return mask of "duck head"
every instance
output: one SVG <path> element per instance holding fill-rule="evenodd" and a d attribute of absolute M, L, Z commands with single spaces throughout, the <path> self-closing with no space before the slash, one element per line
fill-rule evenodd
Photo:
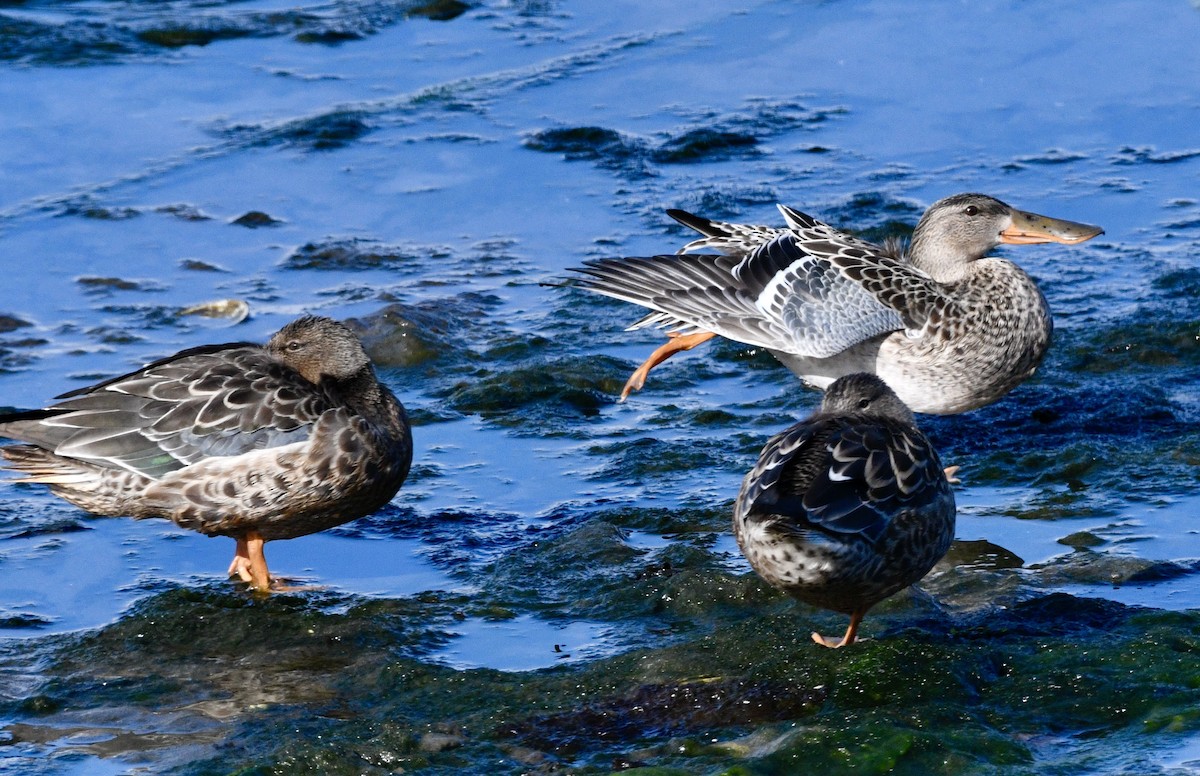
<path fill-rule="evenodd" d="M 1030 244 L 1054 242 L 1068 244 L 1083 242 L 1103 233 L 1103 229 L 1096 226 L 1048 217 L 1014 208 L 999 200 L 986 195 L 969 193 L 954 195 L 935 202 L 924 214 L 913 233 L 909 254 L 911 263 L 941 282 L 954 282 L 964 275 L 970 262 L 986 257 L 989 252 L 1000 244 Z"/>
<path fill-rule="evenodd" d="M 911 410 L 885 382 L 876 375 L 867 373 L 853 373 L 839 378 L 829 385 L 824 394 L 821 409 L 822 413 L 838 415 L 848 414 L 886 417 L 912 424 L 916 422 Z"/>
<path fill-rule="evenodd" d="M 269 340 L 265 347 L 268 352 L 297 371 L 308 381 L 318 385 L 325 378 L 341 381 L 355 377 L 370 366 L 370 361 L 357 336 L 343 324 L 329 318 L 314 316 L 304 316 L 286 325 Z"/>

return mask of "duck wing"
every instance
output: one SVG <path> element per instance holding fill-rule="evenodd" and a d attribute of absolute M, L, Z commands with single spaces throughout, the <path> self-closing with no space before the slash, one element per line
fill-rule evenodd
<path fill-rule="evenodd" d="M 710 253 L 714 252 L 732 256 L 744 256 L 780 234 L 783 230 L 778 228 L 760 225 L 747 225 L 713 220 L 678 209 L 668 209 L 667 216 L 705 236 L 685 244 L 677 253 L 701 252 Z"/>
<path fill-rule="evenodd" d="M 695 254 L 592 260 L 576 271 L 584 275 L 577 285 L 592 291 L 653 309 L 629 329 L 651 326 L 668 327 L 681 332 L 710 331 L 739 342 L 807 357 L 828 358 L 875 336 L 901 330 L 920 332 L 938 308 L 949 303 L 936 282 L 902 260 L 889 256 L 889 250 L 843 233 L 800 212 L 780 206 L 790 227 L 786 229 L 722 224 L 686 214 L 673 216 L 710 237 L 685 246 L 706 245 L 727 252 L 720 255 Z M 737 253 L 732 245 L 750 248 L 748 253 Z"/>
<path fill-rule="evenodd" d="M 764 517 L 779 516 L 787 519 L 774 525 L 784 531 L 816 531 L 835 536 L 859 535 L 874 545 L 883 537 L 895 516 L 904 509 L 923 506 L 945 495 L 950 489 L 935 451 L 920 431 L 897 422 L 852 416 L 798 424 L 769 441 L 752 475 L 757 483 L 746 490 L 747 514 Z"/>
<path fill-rule="evenodd" d="M 879 246 L 837 230 L 806 214 L 783 205 L 778 205 L 799 248 L 816 262 L 827 262 L 844 278 L 866 293 L 876 302 L 898 315 L 903 328 L 913 333 L 924 328 L 938 312 L 953 304 L 940 285 L 930 277 L 907 262 L 900 252 L 898 242 Z M 757 261 L 757 256 L 747 256 L 746 263 Z"/>
<path fill-rule="evenodd" d="M 192 349 L 148 365 L 132 373 L 63 395 L 60 402 L 45 409 L 0 417 L 0 434 L 46 449 L 56 455 L 108 467 L 122 468 L 156 479 L 169 472 L 207 458 L 236 455 L 307 439 L 320 414 L 334 406 L 330 396 L 254 344 L 235 343 Z"/>

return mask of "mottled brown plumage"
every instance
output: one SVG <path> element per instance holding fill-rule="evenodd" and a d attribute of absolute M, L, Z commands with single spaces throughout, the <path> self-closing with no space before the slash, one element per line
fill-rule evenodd
<path fill-rule="evenodd" d="M 739 546 L 757 573 L 772 585 L 809 604 L 851 615 L 851 625 L 840 642 L 813 633 L 814 640 L 826 646 L 843 646 L 854 642 L 862 618 L 873 605 L 922 578 L 947 551 L 954 536 L 955 506 L 953 492 L 931 444 L 915 425 L 913 415 L 890 388 L 874 375 L 860 373 L 840 378 L 828 388 L 820 411 L 769 440 L 754 468 L 746 475 L 735 506 L 733 526 Z"/>
<path fill-rule="evenodd" d="M 239 546 L 230 570 L 261 590 L 270 585 L 261 543 L 318 532 L 376 511 L 395 495 L 408 473 L 412 454 L 411 433 L 402 404 L 377 379 L 359 340 L 346 326 L 327 318 L 305 316 L 287 325 L 264 346 L 245 343 L 206 346 L 183 351 L 126 375 L 60 396 L 61 401 L 45 409 L 0 416 L 0 435 L 23 442 L 0 450 L 22 481 L 47 484 L 55 494 L 88 511 L 103 515 L 164 518 L 203 534 L 235 537 Z"/>
<path fill-rule="evenodd" d="M 650 369 L 675 352 L 694 347 L 715 334 L 769 350 L 805 382 L 822 389 L 841 376 L 857 372 L 877 373 L 916 412 L 956 414 L 992 403 L 1028 378 L 1040 363 L 1051 337 L 1051 316 L 1045 300 L 1033 280 L 1014 263 L 986 255 L 1001 243 L 1082 242 L 1102 232 L 1100 228 L 1023 212 L 982 194 L 960 194 L 935 202 L 919 220 L 907 253 L 898 257 L 892 247 L 877 246 L 834 229 L 806 214 L 781 206 L 786 228 L 721 223 L 678 211 L 667 211 L 676 219 L 706 236 L 681 249 L 707 253 L 595 260 L 580 269 L 578 286 L 654 310 L 629 328 L 666 327 L 675 339 L 657 350 L 630 379 L 622 396 L 641 387 Z"/>

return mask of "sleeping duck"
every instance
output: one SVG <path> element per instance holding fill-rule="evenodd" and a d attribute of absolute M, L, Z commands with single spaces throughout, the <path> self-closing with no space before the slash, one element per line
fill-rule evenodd
<path fill-rule="evenodd" d="M 232 536 L 238 545 L 228 572 L 263 592 L 273 585 L 262 548 L 266 541 L 298 537 L 328 529 L 374 512 L 390 501 L 407 477 L 412 457 L 411 432 L 403 405 L 378 379 L 358 338 L 345 325 L 325 317 L 305 316 L 286 325 L 264 345 L 237 343 L 204 346 L 186 350 L 125 375 L 61 395 L 58 402 L 44 409 L 0 415 L 0 435 L 20 443 L 0 448 L 9 468 L 23 475 L 16 481 L 47 484 L 53 493 L 96 515 L 168 518 L 179 526 L 211 536 Z"/>

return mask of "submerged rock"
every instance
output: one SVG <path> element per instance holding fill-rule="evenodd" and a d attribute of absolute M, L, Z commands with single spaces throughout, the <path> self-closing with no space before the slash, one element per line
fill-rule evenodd
<path fill-rule="evenodd" d="M 381 268 L 402 269 L 423 259 L 440 259 L 450 255 L 448 249 L 432 246 L 413 246 L 387 245 L 374 240 L 358 238 L 339 239 L 334 238 L 322 242 L 308 243 L 294 250 L 283 262 L 284 268 L 291 270 L 360 270 Z"/>
<path fill-rule="evenodd" d="M 256 228 L 276 226 L 284 222 L 260 211 L 249 211 L 230 222 L 233 224 L 249 228 Z"/>
<path fill-rule="evenodd" d="M 18 317 L 12 315 L 0 313 L 0 334 L 6 334 L 19 329 L 32 326 L 33 324 Z"/>
<path fill-rule="evenodd" d="M 372 361 L 380 368 L 395 367 L 408 368 L 439 359 L 448 354 L 453 355 L 456 349 L 449 336 L 448 321 L 429 309 L 416 309 L 394 304 L 366 317 L 350 320 L 346 322 L 360 337 Z"/>
<path fill-rule="evenodd" d="M 413 7 L 408 11 L 409 15 L 427 18 L 434 21 L 447 21 L 457 18 L 472 7 L 460 0 L 432 0 Z"/>

